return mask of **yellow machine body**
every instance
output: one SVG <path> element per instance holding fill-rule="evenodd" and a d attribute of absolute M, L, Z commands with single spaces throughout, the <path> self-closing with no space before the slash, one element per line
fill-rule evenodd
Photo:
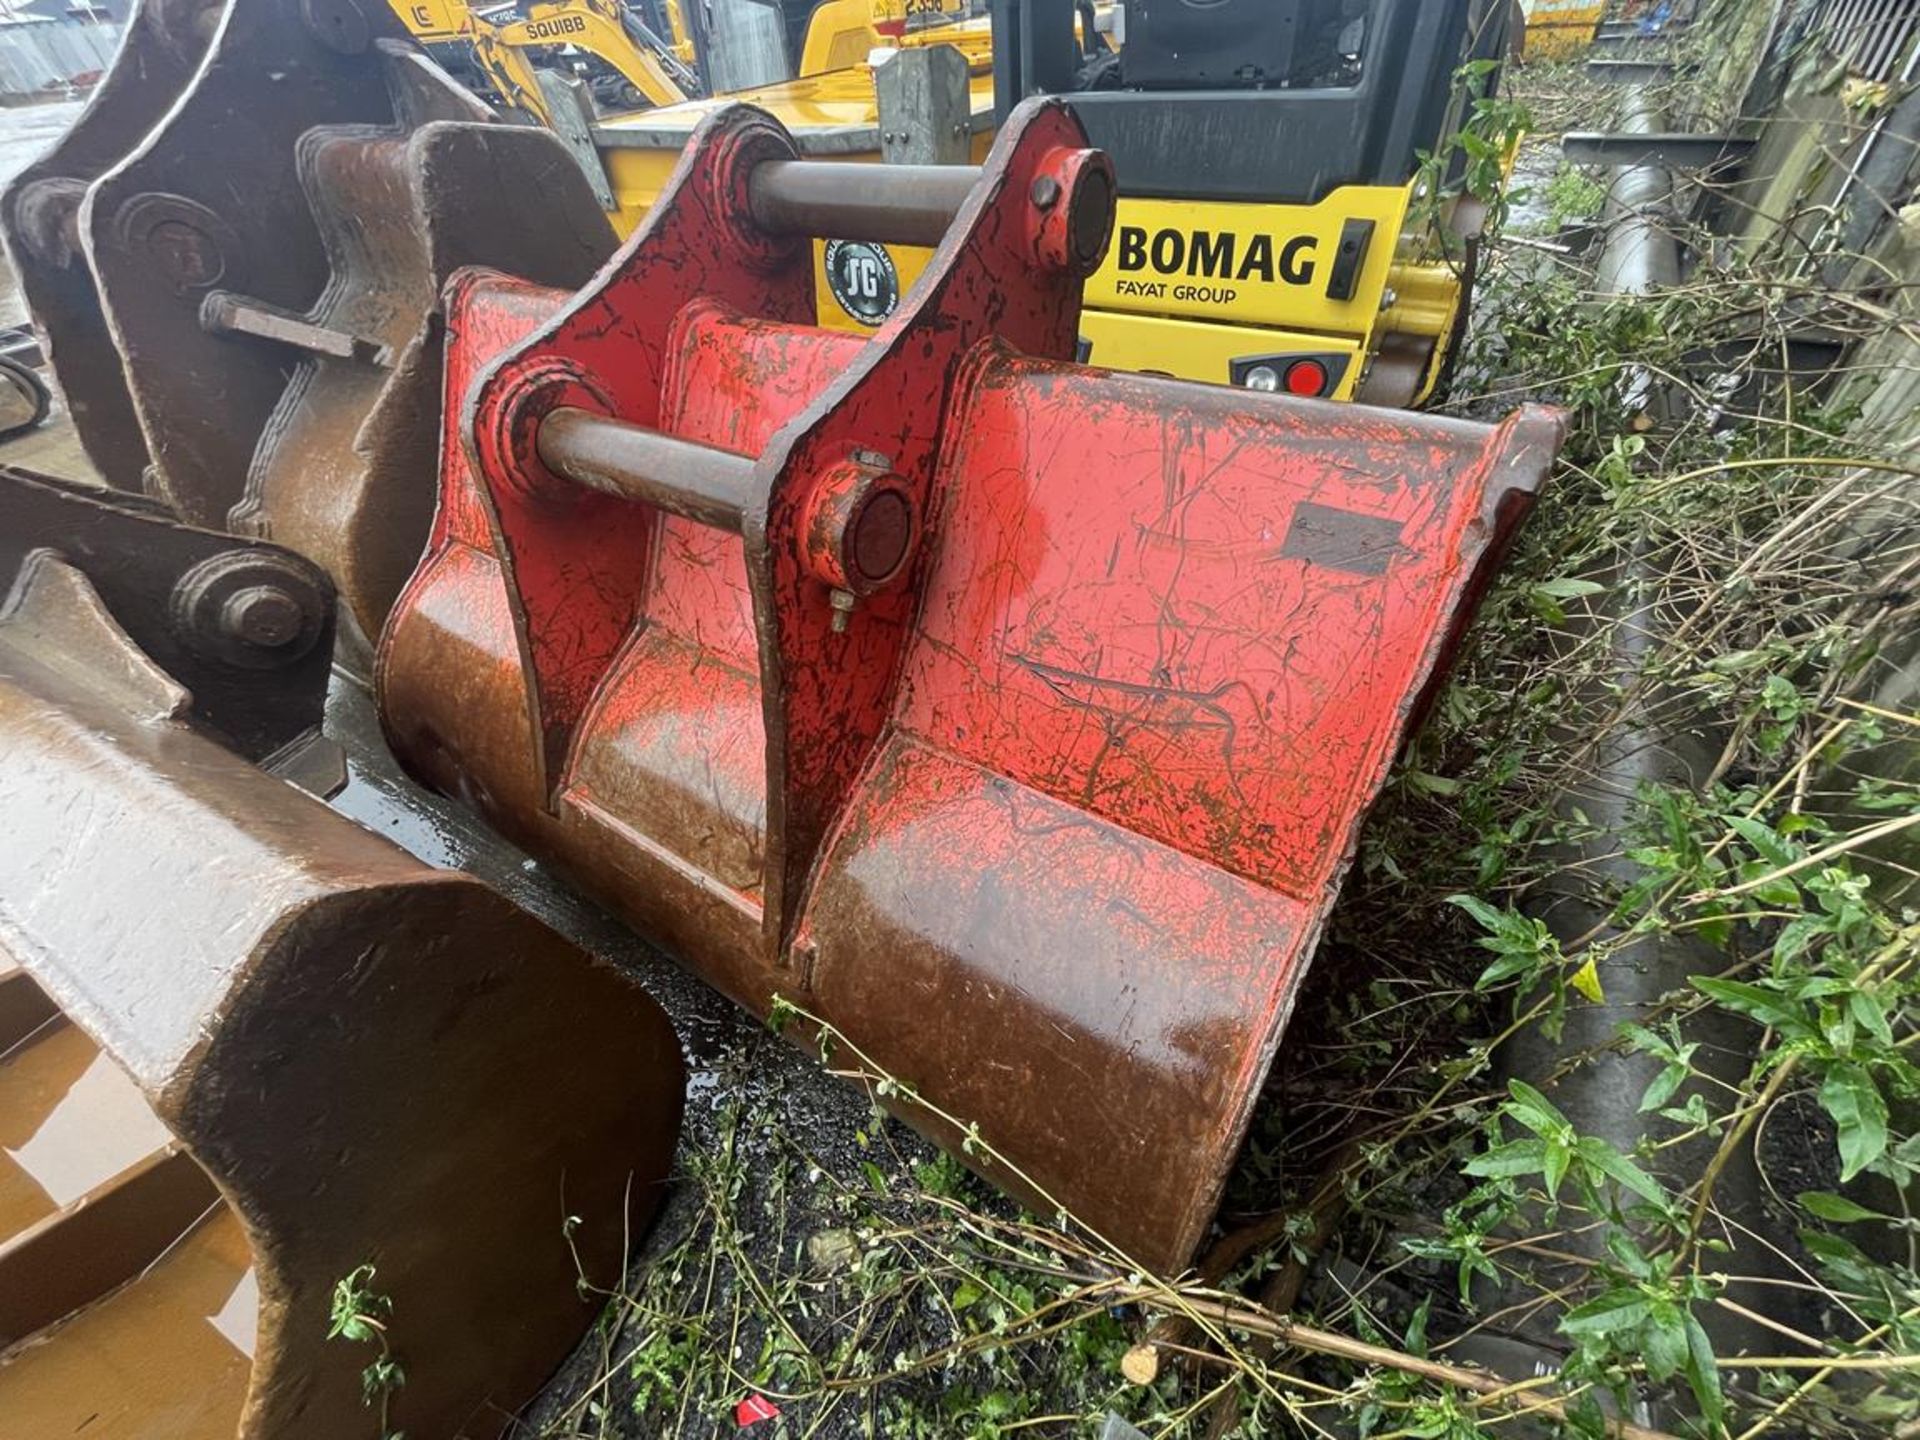
<path fill-rule="evenodd" d="M 991 22 L 986 17 L 973 17 L 967 0 L 825 0 L 810 14 L 798 72 L 803 78 L 864 65 L 876 48 L 949 44 L 961 50 L 973 71 L 992 70 Z"/>
<path fill-rule="evenodd" d="M 1528 59 L 1553 61 L 1568 58 L 1583 51 L 1591 45 L 1608 6 L 1588 0 L 1522 0 L 1525 18 L 1524 53 Z"/>
<path fill-rule="evenodd" d="M 1342 186 L 1313 206 L 1121 198 L 1111 252 L 1087 285 L 1082 329 L 1090 363 L 1219 383 L 1236 383 L 1236 363 L 1252 357 L 1310 357 L 1326 368 L 1328 398 L 1353 399 L 1388 333 L 1410 337 L 1421 360 L 1410 401 L 1426 399 L 1440 376 L 1463 295 L 1456 267 L 1427 259 L 1425 226 L 1408 230 L 1415 186 Z M 875 87 L 863 53 L 859 63 L 734 95 L 771 113 L 819 158 L 881 160 Z M 720 100 L 700 100 L 611 119 L 595 131 L 617 206 L 613 223 L 629 234 L 666 185 L 686 136 Z M 1375 235 L 1348 300 L 1328 299 L 1327 278 L 1344 228 L 1355 219 L 1374 222 Z M 974 161 L 983 159 L 992 140 L 993 84 L 990 70 L 969 56 Z M 819 324 L 857 332 L 872 326 L 838 300 L 827 267 L 827 245 L 815 243 Z M 917 280 L 931 252 L 910 247 L 886 246 L 899 296 Z M 815 14 L 814 32 L 833 23 L 832 5 L 867 12 L 871 0 L 834 0 Z M 943 34 L 962 28 L 986 35 L 982 21 L 920 33 Z M 808 53 L 832 47 L 809 31 Z"/>
<path fill-rule="evenodd" d="M 1395 382 L 1395 399 L 1414 404 L 1431 394 L 1442 373 L 1464 295 L 1459 267 L 1434 256 L 1427 224 L 1409 225 L 1417 185 L 1342 186 L 1312 206 L 1121 198 L 1111 253 L 1087 285 L 1083 332 L 1087 359 L 1096 364 L 1220 383 L 1241 383 L 1254 361 L 1267 360 L 1284 387 L 1288 357 L 1309 358 L 1322 368 L 1327 398 L 1353 399 L 1389 336 L 1418 372 Z M 734 96 L 767 110 L 820 158 L 881 160 L 876 93 L 870 60 L 875 50 L 949 43 L 969 62 L 973 160 L 983 160 L 993 137 L 992 29 L 961 0 L 826 0 L 811 16 L 798 78 Z M 665 185 L 687 136 L 717 101 L 704 99 L 616 118 L 596 128 L 602 159 L 615 199 L 614 224 L 623 235 L 633 230 Z M 851 308 L 837 296 L 825 244 L 815 243 L 819 324 L 858 332 L 883 322 L 890 306 Z M 1343 232 L 1354 221 L 1372 222 L 1375 236 L 1346 299 L 1329 298 L 1327 281 Z M 896 301 L 918 278 L 931 252 L 895 245 L 884 250 Z"/>

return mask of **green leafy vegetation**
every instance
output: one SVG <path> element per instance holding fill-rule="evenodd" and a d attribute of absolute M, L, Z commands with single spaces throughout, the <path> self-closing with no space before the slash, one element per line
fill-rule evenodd
<path fill-rule="evenodd" d="M 1562 163 L 1544 187 L 1546 217 L 1556 229 L 1569 224 L 1592 221 L 1598 218 L 1606 198 L 1606 187 L 1585 170 L 1569 163 Z"/>
<path fill-rule="evenodd" d="M 405 1440 L 404 1432 L 390 1429 L 390 1410 L 395 1393 L 406 1383 L 405 1371 L 391 1349 L 388 1333 L 393 1311 L 391 1298 L 372 1287 L 377 1271 L 372 1264 L 362 1264 L 336 1282 L 331 1299 L 331 1315 L 327 1339 L 374 1345 L 379 1353 L 361 1370 L 363 1403 L 379 1409 L 379 1440 Z"/>

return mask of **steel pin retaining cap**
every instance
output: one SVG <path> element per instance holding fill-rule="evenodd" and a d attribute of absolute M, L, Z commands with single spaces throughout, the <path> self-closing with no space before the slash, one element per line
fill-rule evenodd
<path fill-rule="evenodd" d="M 263 648 L 278 648 L 292 642 L 301 632 L 304 617 L 299 602 L 285 591 L 271 585 L 256 585 L 240 589 L 226 599 L 220 611 L 220 626 L 229 636 Z"/>

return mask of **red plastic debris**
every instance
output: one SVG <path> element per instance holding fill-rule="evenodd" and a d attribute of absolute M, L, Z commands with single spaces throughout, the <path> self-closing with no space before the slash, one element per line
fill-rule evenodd
<path fill-rule="evenodd" d="M 736 1404 L 735 1414 L 736 1424 L 741 1428 L 746 1428 L 757 1423 L 778 1418 L 780 1411 L 774 1404 L 762 1396 L 753 1393 Z"/>

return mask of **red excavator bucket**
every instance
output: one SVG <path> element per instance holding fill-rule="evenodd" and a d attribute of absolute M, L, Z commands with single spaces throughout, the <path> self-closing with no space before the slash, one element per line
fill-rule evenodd
<path fill-rule="evenodd" d="M 1082 277 L 1100 260 L 1111 224 L 1112 176 L 1064 104 L 1037 102 L 1014 115 L 983 170 L 804 163 L 769 116 L 738 106 L 708 119 L 643 227 L 585 291 L 571 296 L 471 270 L 450 288 L 440 509 L 431 546 L 383 633 L 377 676 L 389 740 L 411 769 L 571 875 L 741 1003 L 765 1015 L 783 996 L 821 1018 L 907 1087 L 898 1113 L 1049 1213 L 1062 1205 L 1144 1265 L 1180 1266 L 1205 1233 L 1365 813 L 1557 446 L 1557 420 L 1527 409 L 1496 425 L 1304 402 L 1074 365 Z M 813 328 L 810 235 L 940 246 L 926 277 L 871 340 Z"/>

